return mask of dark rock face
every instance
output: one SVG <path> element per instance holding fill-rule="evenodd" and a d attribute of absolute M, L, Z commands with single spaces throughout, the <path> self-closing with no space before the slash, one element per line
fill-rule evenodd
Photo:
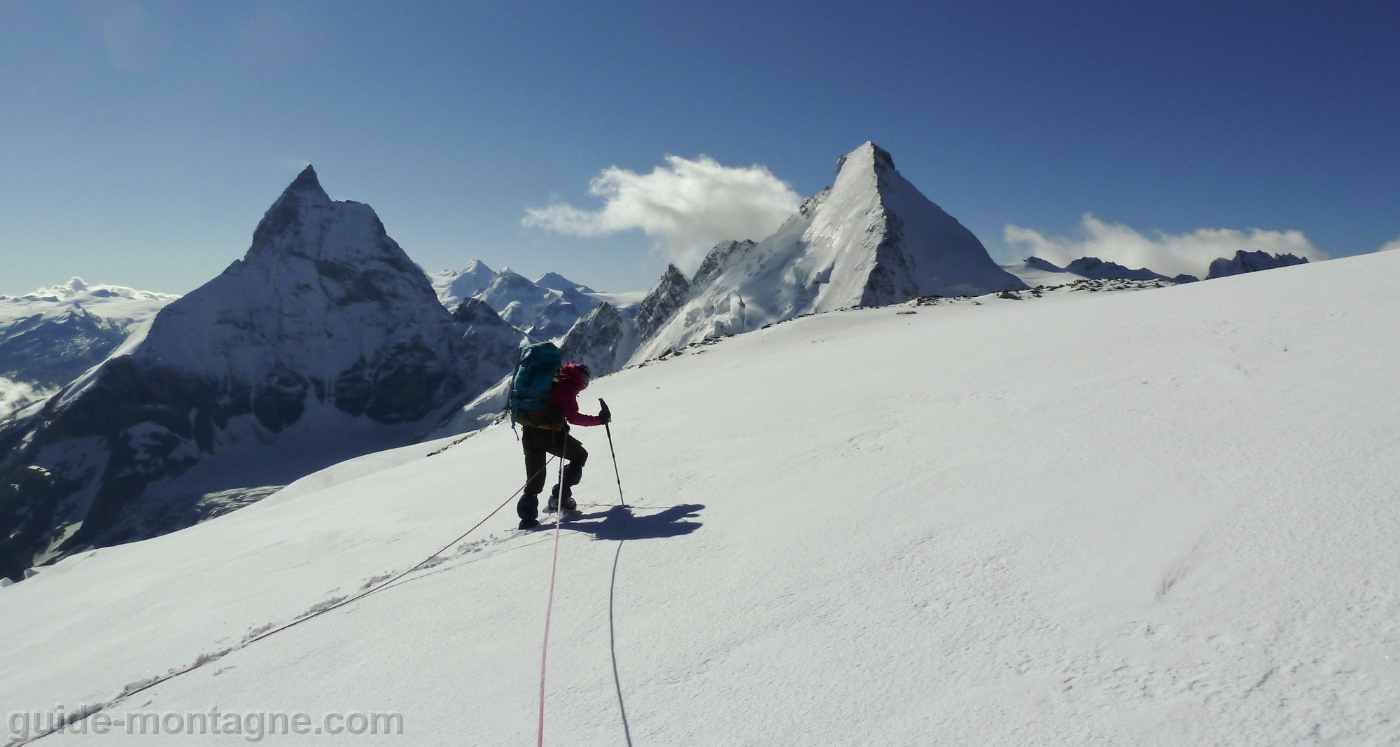
<path fill-rule="evenodd" d="M 1179 284 L 1199 281 L 1197 277 L 1185 273 L 1171 278 L 1157 273 L 1146 268 L 1130 269 L 1116 263 L 1104 261 L 1094 257 L 1084 257 L 1073 261 L 1066 268 L 1068 272 L 1092 279 L 1116 279 L 1149 281 L 1150 280 L 1163 280 Z"/>
<path fill-rule="evenodd" d="M 467 298 L 460 303 L 453 312 L 453 320 L 459 324 L 470 326 L 482 325 L 486 327 L 494 327 L 509 326 L 487 303 L 475 298 Z"/>
<path fill-rule="evenodd" d="M 883 238 L 875 250 L 874 265 L 869 274 L 860 302 L 861 306 L 877 306 L 901 302 L 919 295 L 919 289 L 914 279 L 914 271 L 908 258 L 902 250 L 904 239 L 902 221 L 894 213 L 886 213 Z M 877 163 L 882 150 L 875 146 Z M 889 168 L 893 169 L 891 160 Z"/>
<path fill-rule="evenodd" d="M 454 312 L 453 317 L 462 332 L 461 347 L 473 353 L 464 360 L 464 374 L 469 381 L 492 382 L 509 373 L 517 358 L 519 348 L 528 341 L 526 335 L 502 319 L 489 305 L 475 298 L 469 298 L 462 302 Z"/>
<path fill-rule="evenodd" d="M 595 376 L 602 376 L 617 370 L 626 360 L 635 344 L 635 328 L 632 321 L 625 318 L 613 307 L 605 302 L 574 325 L 562 341 L 561 354 L 565 361 L 587 365 L 593 371 Z"/>
<path fill-rule="evenodd" d="M 689 298 L 691 291 L 691 284 L 673 263 L 648 293 L 639 306 L 635 321 L 639 338 L 646 339 L 655 333 Z"/>
<path fill-rule="evenodd" d="M 750 239 L 741 241 L 726 241 L 718 244 L 709 252 L 700 265 L 690 283 L 692 290 L 698 291 L 703 289 L 728 266 L 733 263 L 741 260 L 758 244 Z"/>
<path fill-rule="evenodd" d="M 1290 254 L 1272 255 L 1264 251 L 1250 252 L 1240 250 L 1231 258 L 1218 258 L 1211 263 L 1207 279 L 1211 279 L 1295 265 L 1306 264 L 1309 260 Z"/>
<path fill-rule="evenodd" d="M 1094 257 L 1084 257 L 1073 261 L 1066 267 L 1068 272 L 1092 279 L 1164 280 L 1170 280 L 1166 277 L 1145 268 L 1131 269 L 1116 263 L 1104 261 Z"/>
<path fill-rule="evenodd" d="M 409 443 L 431 429 L 446 414 L 509 373 L 520 334 L 479 302 L 464 304 L 455 317 L 440 304 L 428 280 L 388 235 L 368 205 L 330 201 L 308 166 L 267 212 L 245 257 L 199 289 L 161 309 L 141 342 L 68 384 L 36 413 L 0 426 L 0 573 L 16 579 L 24 569 L 83 549 L 146 538 L 237 507 L 310 472 L 360 454 Z M 73 315 L 74 338 L 110 345 L 93 319 Z"/>
<path fill-rule="evenodd" d="M 566 360 L 588 365 L 597 377 L 620 369 L 635 351 L 640 342 L 655 334 L 690 298 L 692 285 L 674 264 L 669 266 L 638 306 L 635 316 L 629 319 L 608 303 L 603 303 L 576 323 L 562 340 L 561 351 Z"/>

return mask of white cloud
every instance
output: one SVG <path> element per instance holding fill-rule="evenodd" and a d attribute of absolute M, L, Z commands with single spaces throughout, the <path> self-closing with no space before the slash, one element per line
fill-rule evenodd
<path fill-rule="evenodd" d="M 1388 251 L 1400 250 L 1400 237 L 1397 237 L 1396 239 L 1386 243 L 1377 250 L 1383 252 Z"/>
<path fill-rule="evenodd" d="M 1204 228 L 1185 234 L 1176 235 L 1157 232 L 1155 237 L 1148 237 L 1125 225 L 1105 223 L 1086 213 L 1081 222 L 1082 238 L 1047 237 L 1036 231 L 1007 224 L 1003 230 L 1007 243 L 1019 245 L 1033 255 L 1062 266 L 1078 258 L 1091 256 L 1135 269 L 1145 267 L 1161 274 L 1172 276 L 1183 273 L 1205 278 L 1211 261 L 1221 257 L 1233 257 L 1237 251 L 1262 251 L 1272 254 L 1292 254 L 1312 261 L 1327 260 L 1329 255 L 1311 244 L 1301 231 L 1240 230 Z"/>
<path fill-rule="evenodd" d="M 604 198 L 604 206 L 595 212 L 563 204 L 528 209 L 521 224 L 567 234 L 591 237 L 638 229 L 654 239 L 658 250 L 686 271 L 692 270 L 714 244 L 727 239 L 763 239 L 775 231 L 800 203 L 800 196 L 761 165 L 744 168 L 727 167 L 706 156 L 693 160 L 667 155 L 665 166 L 659 166 L 646 175 L 615 167 L 606 168 L 590 182 L 589 194 Z"/>

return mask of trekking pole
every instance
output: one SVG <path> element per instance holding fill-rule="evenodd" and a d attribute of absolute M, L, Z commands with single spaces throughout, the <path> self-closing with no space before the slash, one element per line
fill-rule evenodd
<path fill-rule="evenodd" d="M 620 475 L 618 468 L 613 442 L 610 431 L 610 423 L 604 423 L 607 434 L 611 454 L 614 465 L 616 478 L 619 491 L 619 506 L 623 508 L 631 508 L 625 502 L 625 500 L 620 482 Z M 605 401 L 600 398 L 599 400 L 601 408 L 607 409 Z"/>

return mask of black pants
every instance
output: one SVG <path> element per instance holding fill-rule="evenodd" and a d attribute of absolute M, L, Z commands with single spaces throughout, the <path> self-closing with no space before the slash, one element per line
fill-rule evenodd
<path fill-rule="evenodd" d="M 553 455 L 566 460 L 568 464 L 563 470 L 563 489 L 565 496 L 569 495 L 571 487 L 581 481 L 582 471 L 589 455 L 581 443 L 566 432 L 524 426 L 521 439 L 528 479 L 524 493 L 517 506 L 517 513 L 520 518 L 535 518 L 538 510 L 538 495 L 543 489 L 547 479 L 546 471 L 547 455 Z"/>

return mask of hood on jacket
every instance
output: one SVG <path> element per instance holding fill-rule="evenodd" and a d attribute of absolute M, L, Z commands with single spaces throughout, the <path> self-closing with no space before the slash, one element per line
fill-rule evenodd
<path fill-rule="evenodd" d="M 571 363 L 563 366 L 558 374 L 558 378 L 561 383 L 565 383 L 576 391 L 580 391 L 588 385 L 589 379 L 578 365 Z"/>

